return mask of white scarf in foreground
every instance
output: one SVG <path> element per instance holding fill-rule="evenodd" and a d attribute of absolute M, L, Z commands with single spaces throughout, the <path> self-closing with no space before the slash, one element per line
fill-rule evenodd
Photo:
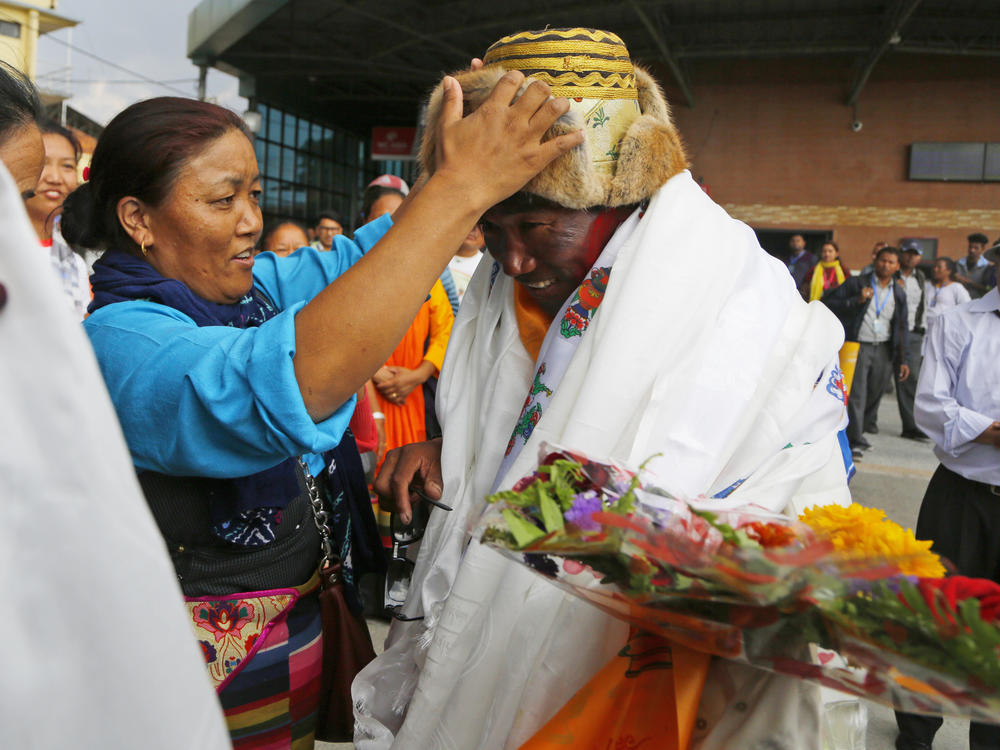
<path fill-rule="evenodd" d="M 783 264 L 762 252 L 752 231 L 711 201 L 685 171 L 664 184 L 637 225 L 630 221 L 603 302 L 530 438 L 500 484 L 507 488 L 535 466 L 539 443 L 546 441 L 636 465 L 660 452 L 651 465 L 658 485 L 684 496 L 713 495 L 736 486 L 720 505 L 756 503 L 772 509 L 849 500 L 837 433 L 844 420 L 842 394 L 828 385 L 838 377 L 837 354 L 844 336 L 839 322 L 820 303 L 804 304 Z M 405 613 L 427 615 L 425 620 L 393 627 L 388 650 L 360 674 L 354 685 L 357 748 L 445 749 L 515 748 L 528 739 L 623 645 L 626 626 L 476 542 L 467 543 L 467 532 L 482 510 L 532 380 L 534 363 L 520 342 L 514 310 L 513 281 L 484 262 L 472 280 L 453 330 L 438 392 L 438 407 L 445 435 L 443 449 L 444 499 L 456 510 L 431 513 Z"/>

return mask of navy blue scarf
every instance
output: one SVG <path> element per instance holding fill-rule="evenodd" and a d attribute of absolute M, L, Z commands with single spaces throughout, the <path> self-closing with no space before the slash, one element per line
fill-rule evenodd
<path fill-rule="evenodd" d="M 134 300 L 147 300 L 168 306 L 190 316 L 198 326 L 227 326 L 242 328 L 257 326 L 276 315 L 278 311 L 267 296 L 254 287 L 236 304 L 219 304 L 202 299 L 183 283 L 163 276 L 145 260 L 119 251 L 108 251 L 95 263 L 91 281 L 94 297 L 87 311 L 92 313 L 104 306 L 118 302 Z M 288 458 L 275 466 L 255 474 L 230 480 L 231 492 L 223 493 L 212 501 L 211 512 L 214 532 L 228 541 L 247 546 L 254 546 L 272 541 L 275 524 L 280 523 L 280 512 L 299 492 L 295 458 Z"/>

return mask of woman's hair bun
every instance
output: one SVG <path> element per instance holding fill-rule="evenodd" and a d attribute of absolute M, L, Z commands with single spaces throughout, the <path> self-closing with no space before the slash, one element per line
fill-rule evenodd
<path fill-rule="evenodd" d="M 93 183 L 85 182 L 68 195 L 63 203 L 60 224 L 60 229 L 65 240 L 72 246 L 83 249 L 100 249 L 102 232 L 94 225 L 99 219 L 94 192 Z"/>

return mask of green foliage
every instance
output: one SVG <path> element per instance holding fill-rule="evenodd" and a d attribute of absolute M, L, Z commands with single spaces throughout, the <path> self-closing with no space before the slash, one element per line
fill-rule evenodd
<path fill-rule="evenodd" d="M 728 543 L 738 547 L 742 547 L 746 536 L 740 534 L 729 525 L 719 521 L 717 515 L 711 512 L 704 510 L 698 510 L 691 508 L 692 513 L 704 519 L 707 523 L 720 532 L 724 540 Z"/>
<path fill-rule="evenodd" d="M 543 522 L 545 529 L 548 533 L 558 532 L 559 533 L 563 532 L 565 528 L 565 524 L 562 511 L 559 505 L 544 489 L 539 489 L 539 505 Z"/>
<path fill-rule="evenodd" d="M 514 537 L 517 548 L 524 548 L 536 541 L 545 536 L 545 533 L 531 522 L 523 517 L 513 510 L 504 508 L 502 514 L 506 522 L 511 533 Z"/>
<path fill-rule="evenodd" d="M 940 594 L 935 601 L 936 615 L 915 585 L 904 577 L 888 581 L 877 581 L 870 590 L 851 597 L 822 602 L 821 606 L 832 620 L 848 632 L 876 643 L 926 666 L 965 681 L 971 676 L 996 689 L 1000 689 L 1000 628 L 981 619 L 979 601 L 972 597 L 961 601 L 955 611 Z"/>

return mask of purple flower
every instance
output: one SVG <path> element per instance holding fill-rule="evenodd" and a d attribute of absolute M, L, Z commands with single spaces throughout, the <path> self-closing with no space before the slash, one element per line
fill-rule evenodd
<path fill-rule="evenodd" d="M 603 510 L 601 499 L 596 491 L 588 491 L 577 495 L 571 507 L 564 514 L 565 520 L 585 531 L 598 531 L 602 528 L 599 523 L 593 519 L 593 513 Z"/>

